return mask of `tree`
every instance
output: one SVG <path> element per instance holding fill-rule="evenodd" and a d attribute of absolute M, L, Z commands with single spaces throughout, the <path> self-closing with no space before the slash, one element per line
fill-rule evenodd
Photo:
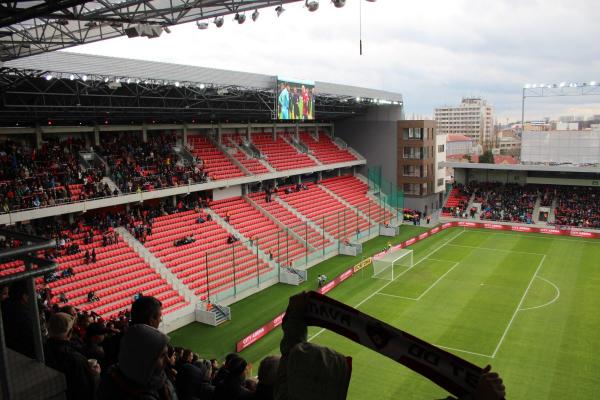
<path fill-rule="evenodd" d="M 479 158 L 479 163 L 485 163 L 494 164 L 494 157 L 491 151 L 492 150 L 486 150 Z"/>

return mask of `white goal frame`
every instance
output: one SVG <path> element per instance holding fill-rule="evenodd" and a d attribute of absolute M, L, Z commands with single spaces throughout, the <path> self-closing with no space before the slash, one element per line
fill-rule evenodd
<path fill-rule="evenodd" d="M 377 259 L 373 259 L 373 273 L 372 278 L 393 281 L 397 275 L 395 271 L 396 267 L 407 267 L 402 269 L 404 270 L 412 268 L 414 264 L 413 250 L 407 249 L 400 249 L 395 251 L 390 251 L 383 256 Z"/>

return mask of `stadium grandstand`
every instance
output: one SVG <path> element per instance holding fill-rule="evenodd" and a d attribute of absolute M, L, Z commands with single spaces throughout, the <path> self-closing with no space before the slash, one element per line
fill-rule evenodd
<path fill-rule="evenodd" d="M 0 84 L 3 102 L 0 112 L 0 278 L 2 309 L 0 321 L 0 383 L 2 399 L 336 399 L 448 397 L 502 400 L 505 396 L 502 380 L 485 365 L 499 365 L 520 398 L 537 398 L 526 382 L 543 379 L 531 373 L 547 366 L 556 387 L 546 398 L 594 398 L 597 388 L 568 381 L 571 364 L 590 349 L 556 345 L 567 337 L 577 337 L 599 320 L 594 316 L 585 327 L 571 319 L 578 307 L 596 310 L 598 303 L 587 299 L 598 279 L 595 263 L 600 235 L 600 169 L 596 166 L 522 165 L 513 157 L 496 155 L 495 164 L 479 164 L 479 158 L 452 153 L 452 141 L 436 133 L 434 121 L 406 121 L 401 93 L 329 82 L 285 79 L 280 76 L 58 51 L 64 48 L 122 36 L 156 38 L 176 24 L 195 22 L 200 29 L 234 14 L 236 18 L 274 6 L 278 16 L 292 0 L 162 1 L 60 1 L 7 2 L 0 17 Z M 579 259 L 577 280 L 562 272 L 570 257 Z M 588 381 L 597 369 L 592 361 L 576 370 Z M 474 147 L 462 136 L 454 135 L 455 146 Z M 318 9 L 318 0 L 301 2 L 310 11 Z M 523 322 L 530 309 L 556 315 L 538 314 Z M 586 336 L 580 343 L 598 343 L 596 336 Z M 532 351 L 531 358 L 522 356 L 524 346 Z M 334 7 L 344 7 L 345 0 L 333 0 Z M 454 171 L 450 180 L 443 178 L 446 169 Z"/>

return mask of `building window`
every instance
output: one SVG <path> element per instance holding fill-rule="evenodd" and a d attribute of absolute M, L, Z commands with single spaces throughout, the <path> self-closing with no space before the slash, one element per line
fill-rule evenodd
<path fill-rule="evenodd" d="M 438 163 L 438 170 L 441 170 L 445 168 L 442 164 L 443 163 Z"/>
<path fill-rule="evenodd" d="M 403 158 L 406 159 L 423 159 L 424 154 L 426 158 L 426 149 L 418 147 L 404 147 L 403 150 Z"/>
<path fill-rule="evenodd" d="M 423 128 L 404 128 L 403 131 L 403 139 L 406 140 L 422 140 L 423 138 Z"/>
<path fill-rule="evenodd" d="M 420 184 L 410 183 L 405 183 L 404 182 L 403 187 L 404 194 L 411 195 L 421 195 L 421 186 Z"/>
<path fill-rule="evenodd" d="M 441 153 L 445 151 L 445 147 L 442 143 L 442 145 L 438 145 L 438 153 Z"/>
<path fill-rule="evenodd" d="M 440 187 L 438 186 L 443 186 L 444 184 L 444 178 L 441 178 L 437 180 L 437 186 Z"/>

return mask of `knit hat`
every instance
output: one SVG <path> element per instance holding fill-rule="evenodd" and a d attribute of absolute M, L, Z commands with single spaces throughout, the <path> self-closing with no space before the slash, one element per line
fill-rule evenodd
<path fill-rule="evenodd" d="M 308 399 L 315 400 L 342 400 L 346 399 L 351 373 L 351 359 L 329 348 L 306 342 L 302 342 L 294 346 L 290 351 L 287 366 L 288 400 L 294 400 Z"/>
<path fill-rule="evenodd" d="M 51 338 L 58 338 L 62 337 L 68 333 L 73 327 L 74 319 L 70 314 L 59 312 L 52 315 L 49 320 L 47 326 L 48 336 Z"/>

